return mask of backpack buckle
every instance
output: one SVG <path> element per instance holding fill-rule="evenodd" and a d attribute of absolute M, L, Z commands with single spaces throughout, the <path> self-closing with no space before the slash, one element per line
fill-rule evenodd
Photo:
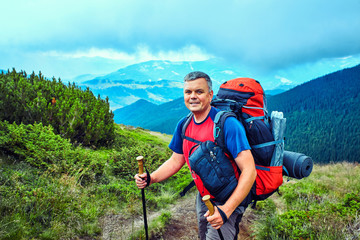
<path fill-rule="evenodd" d="M 214 136 L 216 140 L 219 136 L 221 131 L 221 128 L 220 127 L 216 127 L 214 133 L 215 133 Z"/>

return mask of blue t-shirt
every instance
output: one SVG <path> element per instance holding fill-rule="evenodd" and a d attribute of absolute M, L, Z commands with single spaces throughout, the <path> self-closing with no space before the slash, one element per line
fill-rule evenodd
<path fill-rule="evenodd" d="M 223 131 L 224 131 L 225 143 L 228 150 L 231 154 L 234 159 L 236 158 L 239 153 L 245 150 L 249 150 L 250 146 L 246 137 L 246 133 L 244 127 L 240 121 L 233 117 L 228 117 L 225 122 Z M 183 151 L 183 140 L 181 135 L 182 133 L 182 127 L 185 121 L 186 121 L 186 117 L 185 117 L 179 121 L 176 127 L 174 132 L 173 137 L 169 145 L 169 148 L 176 153 L 180 154 L 184 154 Z M 209 117 L 213 122 L 216 115 L 220 110 L 216 109 L 217 108 L 212 107 L 207 117 L 204 121 L 200 123 L 196 123 L 193 117 L 192 122 L 198 126 L 206 123 Z M 213 134 L 213 123 L 212 126 L 209 130 Z"/>

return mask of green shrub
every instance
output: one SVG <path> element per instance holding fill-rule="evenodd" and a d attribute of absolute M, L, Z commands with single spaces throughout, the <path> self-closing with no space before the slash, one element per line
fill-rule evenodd
<path fill-rule="evenodd" d="M 114 127 L 113 114 L 110 110 L 108 98 L 104 99 L 96 98 L 89 89 L 82 90 L 74 84 L 65 85 L 59 80 L 54 79 L 50 80 L 45 79 L 41 72 L 39 75 L 31 74 L 28 78 L 25 72 L 17 73 L 14 69 L 12 72 L 5 73 L 0 73 L 0 88 L 1 92 L 0 99 L 0 121 L 16 122 L 18 124 L 33 124 L 36 122 L 42 122 L 44 126 L 51 125 L 55 133 L 71 140 L 72 143 L 81 144 L 85 146 L 93 146 L 97 147 L 110 145 L 114 139 Z"/>
<path fill-rule="evenodd" d="M 72 146 L 69 141 L 58 135 L 54 134 L 52 126 L 43 126 L 42 123 L 31 125 L 32 124 L 26 125 L 22 124 L 18 125 L 14 123 L 9 125 L 7 122 L 0 122 L 0 125 L 2 130 L 2 134 L 0 138 L 0 148 L 3 152 L 16 155 L 20 159 L 24 160 L 33 166 L 41 168 L 46 168 L 61 161 L 65 161 L 66 159 L 64 153 L 71 150 Z"/>

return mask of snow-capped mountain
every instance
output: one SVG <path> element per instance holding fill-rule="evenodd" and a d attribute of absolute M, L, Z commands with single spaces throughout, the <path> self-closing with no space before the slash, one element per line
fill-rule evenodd
<path fill-rule="evenodd" d="M 240 76 L 245 76 L 239 70 L 232 67 L 221 65 L 218 60 L 213 59 L 208 61 L 188 62 L 152 61 L 145 62 L 128 66 L 115 72 L 86 81 L 80 83 L 80 86 L 85 86 L 90 88 L 95 94 L 99 94 L 103 97 L 108 96 L 110 100 L 111 109 L 116 109 L 130 104 L 140 99 L 144 99 L 153 103 L 158 104 L 164 103 L 182 97 L 183 79 L 186 74 L 192 71 L 203 71 L 209 74 L 213 81 L 213 86 L 214 90 L 218 89 L 221 83 L 227 80 Z"/>
<path fill-rule="evenodd" d="M 205 72 L 212 78 L 215 95 L 222 82 L 239 77 L 250 77 L 259 81 L 262 85 L 265 91 L 270 94 L 280 93 L 310 80 L 341 69 L 354 66 L 360 63 L 360 55 L 358 56 L 350 56 L 346 58 L 339 58 L 323 59 L 314 63 L 308 63 L 291 67 L 284 69 L 261 71 L 256 71 L 245 66 L 236 65 L 232 65 L 219 59 L 212 59 L 204 61 L 182 62 L 160 61 L 152 61 L 144 62 L 128 66 L 103 76 L 94 77 L 87 75 L 80 76 L 74 80 L 79 86 L 88 87 L 92 90 L 95 95 L 100 94 L 102 98 L 109 97 L 110 103 L 110 107 L 114 110 L 133 103 L 140 99 L 144 99 L 155 104 L 161 104 L 182 97 L 183 78 L 188 73 L 192 71 L 201 71 Z"/>

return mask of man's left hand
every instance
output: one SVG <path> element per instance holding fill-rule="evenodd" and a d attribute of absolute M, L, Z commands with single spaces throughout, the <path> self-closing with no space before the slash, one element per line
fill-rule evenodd
<path fill-rule="evenodd" d="M 215 210 L 213 215 L 211 216 L 209 216 L 210 212 L 208 211 L 206 212 L 204 216 L 210 224 L 214 229 L 219 229 L 224 223 L 220 213 L 219 214 L 218 206 L 214 206 L 214 210 Z"/>

